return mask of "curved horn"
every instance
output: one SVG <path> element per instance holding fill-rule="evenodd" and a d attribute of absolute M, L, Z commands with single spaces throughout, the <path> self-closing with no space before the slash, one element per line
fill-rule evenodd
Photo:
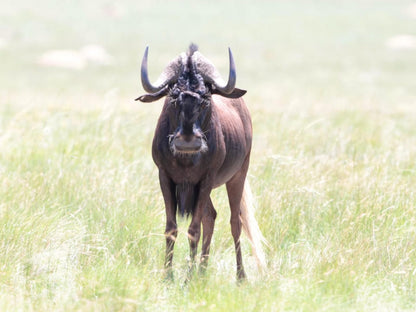
<path fill-rule="evenodd" d="M 235 65 L 232 53 L 229 47 L 229 77 L 227 83 L 224 82 L 219 73 L 215 68 L 213 64 L 200 53 L 197 50 L 194 54 L 194 60 L 199 72 L 203 77 L 206 81 L 212 83 L 220 93 L 229 94 L 234 90 L 236 82 L 236 72 Z"/>
<path fill-rule="evenodd" d="M 141 69 L 141 80 L 143 88 L 146 92 L 153 93 L 157 93 L 162 89 L 168 84 L 175 80 L 179 75 L 182 68 L 182 60 L 183 56 L 182 55 L 171 61 L 153 85 L 149 80 L 147 67 L 148 51 L 149 47 L 147 46 L 142 60 Z"/>
<path fill-rule="evenodd" d="M 231 93 L 234 89 L 236 84 L 236 72 L 235 65 L 232 53 L 230 48 L 228 48 L 229 52 L 229 76 L 228 81 L 226 86 L 224 87 L 217 86 L 218 89 L 222 92 L 226 94 L 227 94 Z"/>

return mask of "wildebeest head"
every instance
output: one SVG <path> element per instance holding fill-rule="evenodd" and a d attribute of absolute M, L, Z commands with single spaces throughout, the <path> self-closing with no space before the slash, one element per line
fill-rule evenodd
<path fill-rule="evenodd" d="M 171 151 L 176 155 L 191 155 L 204 152 L 208 149 L 204 133 L 209 131 L 208 126 L 212 113 L 211 98 L 212 94 L 217 94 L 229 98 L 238 98 L 245 94 L 245 90 L 235 88 L 236 80 L 235 65 L 231 51 L 229 48 L 229 59 L 230 65 L 228 82 L 226 84 L 211 62 L 207 59 L 197 50 L 197 46 L 192 44 L 189 49 L 187 54 L 183 53 L 178 57 L 170 62 L 155 83 L 150 83 L 148 76 L 147 69 L 148 47 L 146 48 L 141 67 L 141 79 L 143 88 L 149 93 L 135 99 L 144 102 L 153 102 L 167 95 L 167 111 L 169 115 L 170 131 L 169 139 Z"/>

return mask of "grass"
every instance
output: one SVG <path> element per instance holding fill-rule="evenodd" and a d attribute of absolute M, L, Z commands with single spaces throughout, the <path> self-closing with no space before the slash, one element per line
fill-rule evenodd
<path fill-rule="evenodd" d="M 170 3 L 148 1 L 55 3 L 49 0 L 35 5 L 29 1 L 0 4 L 0 35 L 7 43 L 0 51 L 0 243 L 0 311 L 315 311 L 413 311 L 416 307 L 416 214 L 415 210 L 416 154 L 416 84 L 413 76 L 416 60 L 414 51 L 394 51 L 385 46 L 385 41 L 396 34 L 414 34 L 415 22 L 404 14 L 411 1 L 252 1 L 191 2 L 183 0 Z M 150 45 L 150 73 L 154 80 L 167 61 L 182 52 L 193 39 L 224 74 L 228 67 L 226 48 L 232 46 L 239 75 L 238 86 L 249 90 L 246 99 L 252 113 L 255 135 L 250 174 L 251 185 L 257 199 L 257 220 L 271 247 L 267 250 L 268 268 L 265 274 L 258 274 L 247 241 L 243 239 L 243 256 L 249 278 L 247 283 L 238 286 L 235 281 L 235 257 L 229 223 L 229 211 L 224 189 L 215 190 L 212 195 L 218 214 L 207 275 L 184 284 L 189 249 L 186 237 L 187 220 L 181 221 L 178 242 L 175 247 L 174 267 L 175 281 L 166 284 L 163 279 L 164 236 L 164 207 L 150 150 L 154 127 L 162 104 L 138 104 L 132 101 L 142 90 L 138 87 L 139 61 L 146 44 Z M 54 48 L 77 49 L 89 43 L 102 44 L 114 58 L 114 64 L 106 67 L 90 66 L 81 71 L 41 67 L 35 61 L 43 52 Z M 118 13 L 109 17 L 108 8 Z"/>

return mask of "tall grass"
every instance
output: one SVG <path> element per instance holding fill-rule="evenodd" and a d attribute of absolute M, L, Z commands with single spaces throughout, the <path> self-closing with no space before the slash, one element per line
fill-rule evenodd
<path fill-rule="evenodd" d="M 387 39 L 399 33 L 414 33 L 416 21 L 405 15 L 409 1 L 250 1 L 193 2 L 183 1 L 168 3 L 148 1 L 55 3 L 49 0 L 36 5 L 27 0 L 0 4 L 0 36 L 7 42 L 1 49 L 0 92 L 0 311 L 293 311 L 413 311 L 416 307 L 416 220 L 414 187 L 416 180 L 416 86 L 413 77 L 416 60 L 414 51 L 393 51 L 384 46 Z M 249 89 L 246 99 L 252 114 L 255 134 L 249 178 L 257 203 L 257 220 L 271 247 L 266 249 L 268 264 L 267 273 L 259 274 L 248 243 L 243 237 L 243 257 L 249 281 L 238 286 L 235 281 L 235 256 L 229 222 L 230 214 L 224 189 L 215 190 L 211 196 L 218 213 L 207 274 L 185 283 L 189 249 L 186 236 L 188 220 L 180 220 L 174 259 L 174 281 L 167 283 L 163 280 L 164 235 L 164 207 L 150 150 L 153 131 L 162 103 L 138 104 L 132 101 L 141 90 L 138 86 L 139 59 L 146 44 L 150 45 L 150 75 L 155 78 L 166 62 L 184 50 L 191 41 L 225 73 L 227 69 L 226 47 L 231 45 L 236 59 L 239 87 Z M 102 44 L 113 56 L 115 62 L 109 67 L 90 66 L 82 71 L 41 67 L 35 62 L 41 53 L 52 48 L 77 49 L 88 43 Z M 118 14 L 108 15 L 109 8 Z"/>

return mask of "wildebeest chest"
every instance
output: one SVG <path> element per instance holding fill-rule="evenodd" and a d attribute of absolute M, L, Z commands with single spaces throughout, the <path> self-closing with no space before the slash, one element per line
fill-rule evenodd
<path fill-rule="evenodd" d="M 197 184 L 208 174 L 209 170 L 205 161 L 203 162 L 199 159 L 192 159 L 193 157 L 188 158 L 190 159 L 172 159 L 169 166 L 163 166 L 162 168 L 168 173 L 172 180 L 176 184 Z M 194 158 L 200 158 L 199 156 Z"/>
<path fill-rule="evenodd" d="M 175 153 L 171 146 L 172 129 L 177 128 L 171 126 L 167 113 L 160 118 L 156 128 L 153 143 L 152 153 L 154 161 L 159 168 L 165 171 L 175 184 L 182 184 L 186 183 L 196 185 L 209 176 L 212 180 L 212 187 L 215 188 L 227 182 L 239 170 L 249 154 L 251 146 L 251 123 L 249 119 L 245 120 L 245 115 L 248 114 L 247 109 L 237 100 L 226 100 L 218 96 L 213 96 L 211 105 L 212 111 L 212 118 L 206 129 L 201 129 L 204 133 L 204 141 L 205 147 L 204 151 L 193 153 Z M 246 131 L 241 131 L 242 127 Z"/>

